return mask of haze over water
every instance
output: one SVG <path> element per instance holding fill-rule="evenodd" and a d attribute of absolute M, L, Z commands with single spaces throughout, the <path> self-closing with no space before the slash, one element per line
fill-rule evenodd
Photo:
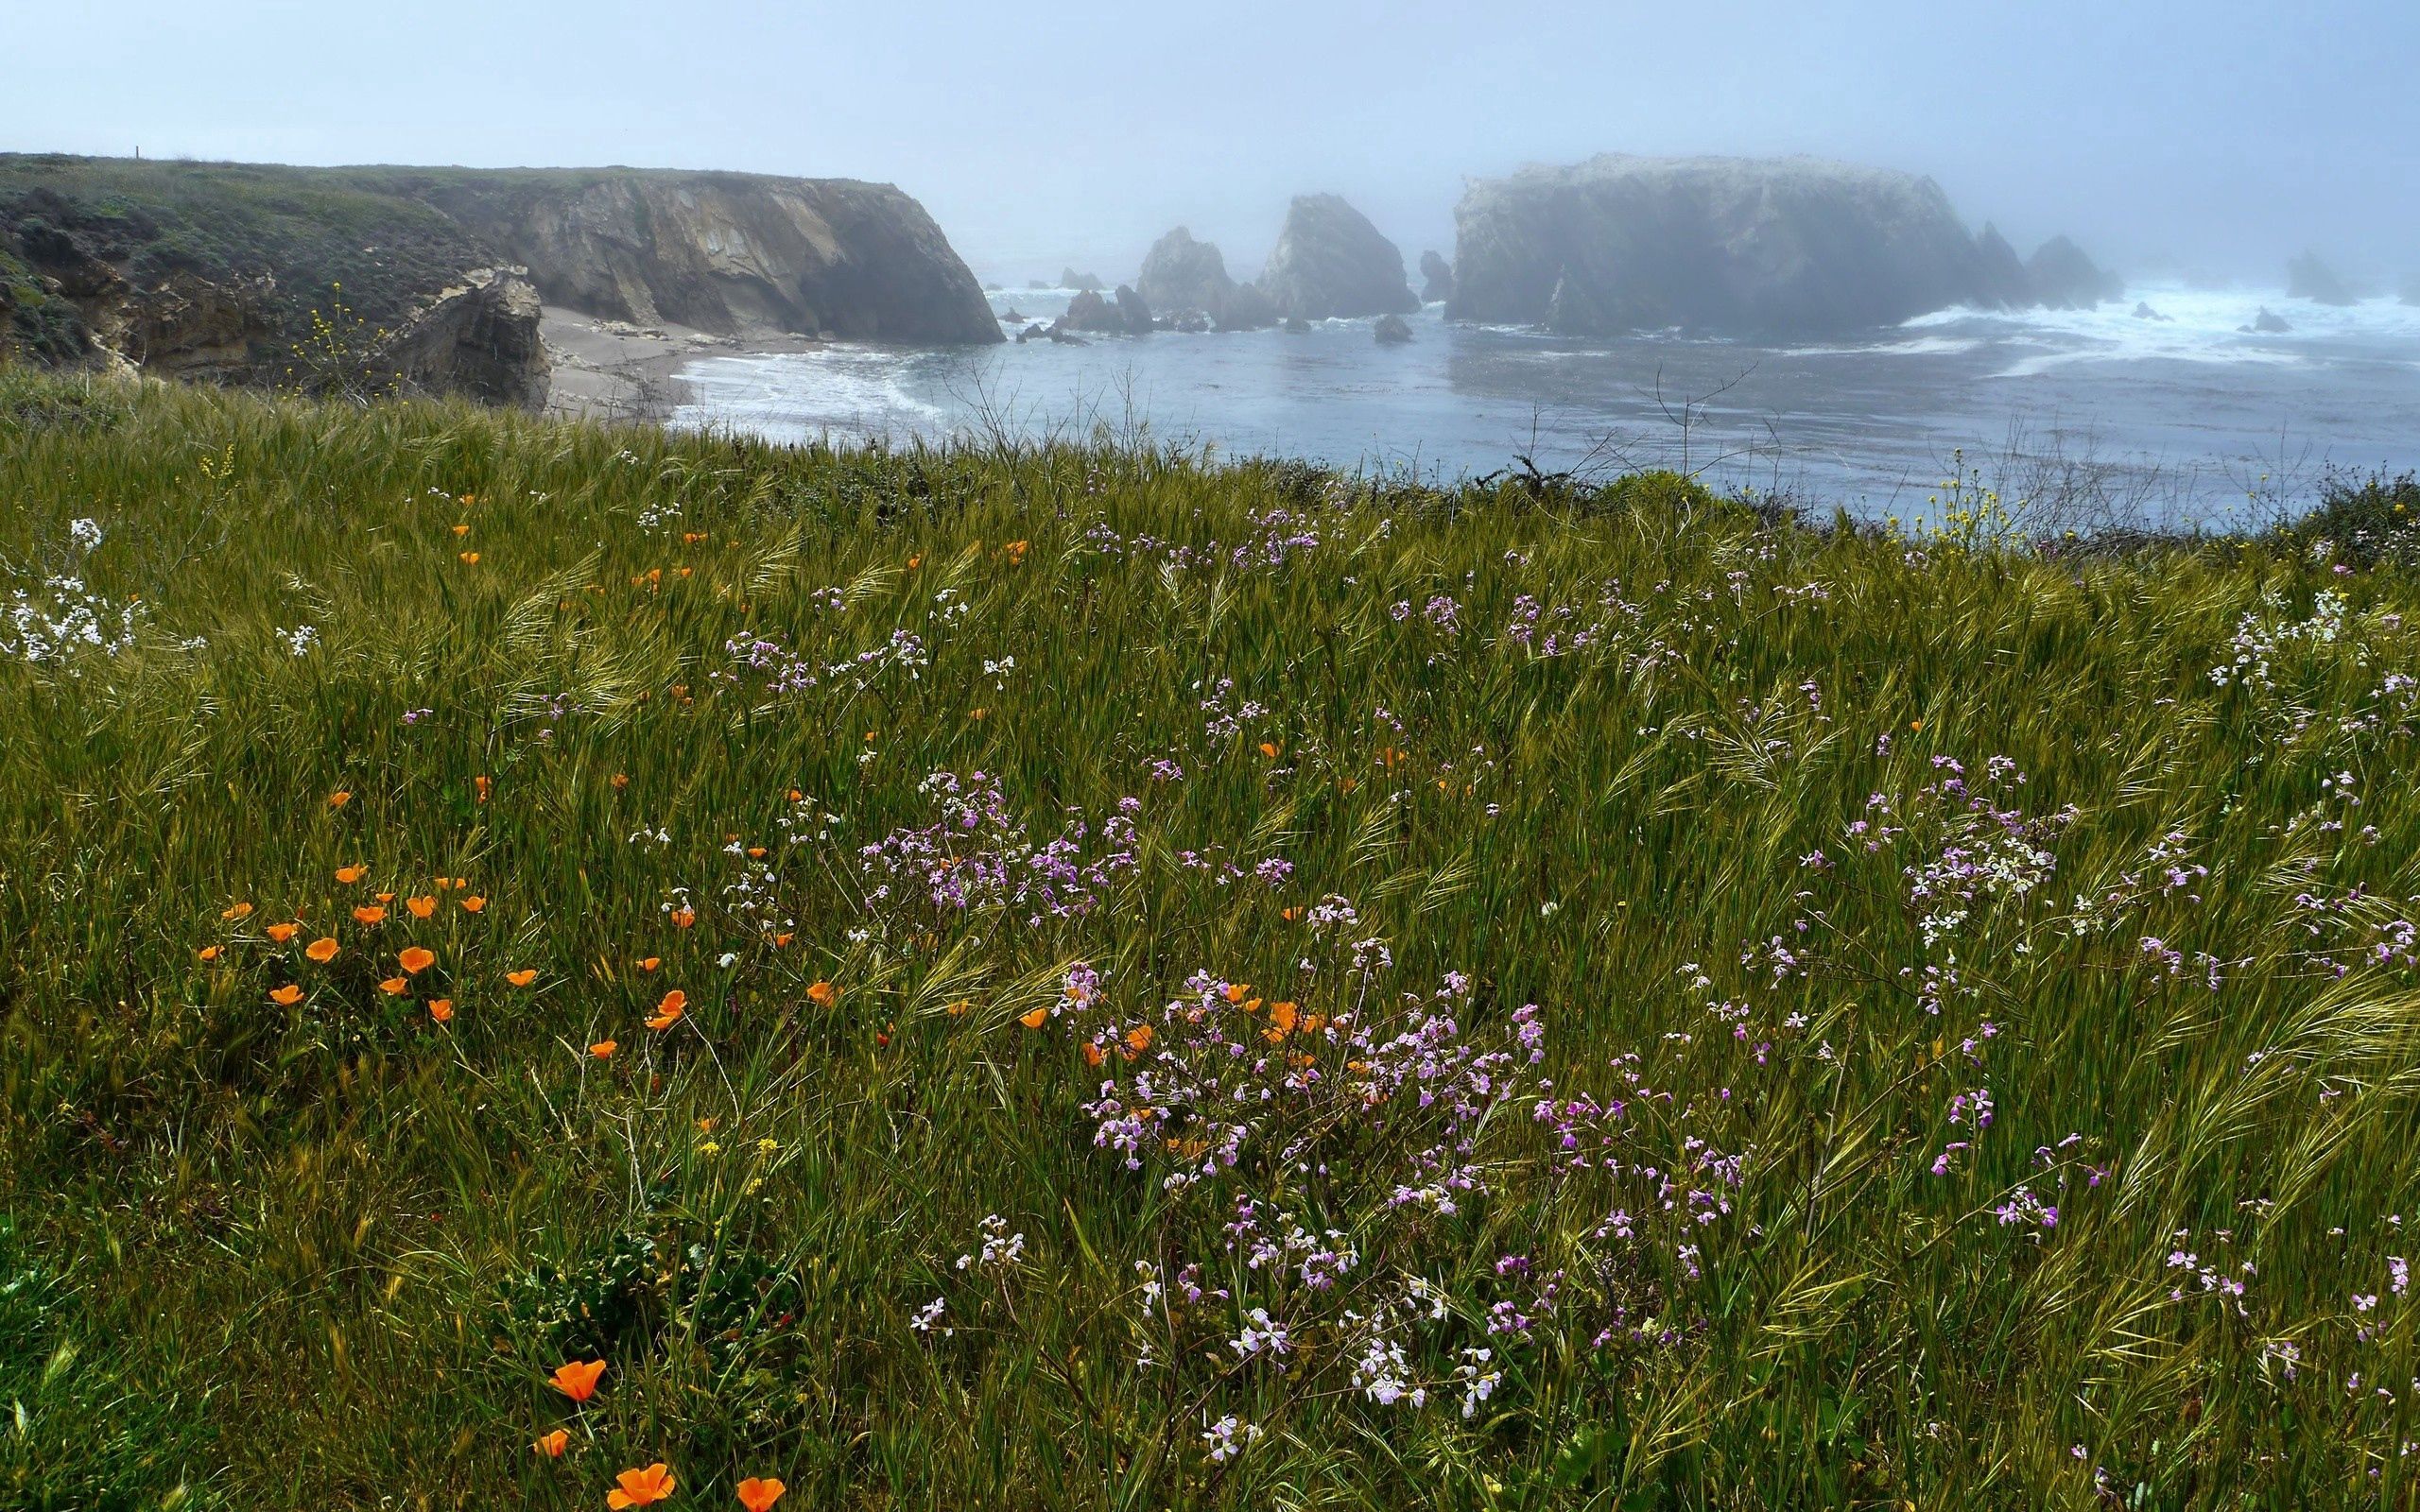
<path fill-rule="evenodd" d="M 1855 340 L 1780 346 L 1666 335 L 1589 343 L 1528 330 L 1447 323 L 1436 304 L 1412 318 L 1412 344 L 1379 347 L 1365 319 L 1319 322 L 1306 335 L 1271 331 L 1088 337 L 1090 344 L 919 352 L 845 344 L 805 353 L 707 357 L 682 371 L 693 394 L 678 423 L 726 426 L 780 439 L 951 437 L 997 419 L 1030 437 L 1146 419 L 1156 438 L 1449 478 L 1503 468 L 1524 453 L 1547 472 L 1584 463 L 1686 467 L 1723 486 L 1787 490 L 1809 505 L 1877 515 L 1919 513 L 1961 450 L 1996 484 L 2012 451 L 2120 469 L 2110 485 L 2146 524 L 2223 518 L 2251 490 L 2314 480 L 2322 468 L 2420 468 L 2420 310 L 2385 298 L 2336 309 L 2266 291 L 2140 284 L 2096 311 L 1941 312 Z M 1047 319 L 1065 308 L 1067 291 L 1010 290 L 992 295 L 994 309 Z M 2264 304 L 2294 327 L 2288 335 L 2240 334 Z M 1683 404 L 1709 394 L 1684 436 Z M 2136 318 L 2137 300 L 2171 319 Z"/>

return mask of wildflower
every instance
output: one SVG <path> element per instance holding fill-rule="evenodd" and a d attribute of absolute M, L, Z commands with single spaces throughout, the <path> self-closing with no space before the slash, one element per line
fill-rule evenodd
<path fill-rule="evenodd" d="M 676 927 L 685 930 L 694 926 L 698 916 L 692 907 L 683 906 L 673 911 L 670 917 Z"/>
<path fill-rule="evenodd" d="M 305 954 L 308 958 L 315 962 L 323 964 L 333 959 L 339 952 L 338 942 L 333 936 L 322 936 L 316 939 L 306 947 Z"/>
<path fill-rule="evenodd" d="M 339 789 L 331 793 L 328 799 L 328 806 L 332 809 L 340 809 L 351 800 L 352 795 L 350 791 Z"/>
<path fill-rule="evenodd" d="M 299 930 L 299 924 L 292 922 L 282 922 L 268 926 L 266 933 L 268 936 L 273 943 L 282 944 L 286 943 Z"/>
<path fill-rule="evenodd" d="M 428 1009 L 434 1021 L 441 1024 L 448 1022 L 455 1014 L 451 999 L 440 998 L 429 1001 Z"/>
<path fill-rule="evenodd" d="M 1275 760 L 1280 752 L 1280 748 L 1275 743 L 1264 741 L 1260 743 L 1258 748 L 1265 759 Z"/>
<path fill-rule="evenodd" d="M 367 865 L 355 863 L 338 868 L 335 872 L 336 880 L 341 884 L 350 885 L 357 884 L 366 876 L 368 869 Z"/>
<path fill-rule="evenodd" d="M 748 1512 L 767 1512 L 785 1494 L 786 1486 L 778 1478 L 752 1478 L 739 1481 L 735 1488 L 738 1499 Z"/>
<path fill-rule="evenodd" d="M 404 995 L 408 990 L 408 979 L 403 975 L 381 980 L 378 984 L 380 990 L 388 995 L 398 996 Z"/>
<path fill-rule="evenodd" d="M 1050 1008 L 1046 1004 L 1019 1016 L 1019 1022 L 1029 1030 L 1039 1030 L 1050 1016 Z"/>
<path fill-rule="evenodd" d="M 487 801 L 492 789 L 492 781 L 487 775 L 476 775 L 473 780 L 477 801 L 483 804 Z M 456 885 L 465 885 L 458 878 Z"/>
<path fill-rule="evenodd" d="M 834 1005 L 837 1001 L 838 989 L 829 980 L 819 980 L 806 989 L 806 997 L 818 1006 L 828 1008 Z"/>
<path fill-rule="evenodd" d="M 657 956 L 648 956 L 634 962 L 641 971 L 651 972 L 658 969 L 661 963 L 661 958 Z"/>
<path fill-rule="evenodd" d="M 436 910 L 437 901 L 433 896 L 418 895 L 406 899 L 406 906 L 414 919 L 424 920 L 432 917 Z"/>
<path fill-rule="evenodd" d="M 299 1002 L 303 994 L 299 986 L 289 984 L 272 990 L 268 995 L 271 1002 L 283 1006 L 290 1006 Z"/>
<path fill-rule="evenodd" d="M 205 964 L 216 960 L 221 953 L 220 947 L 214 945 L 200 949 L 198 953 L 199 959 Z"/>
<path fill-rule="evenodd" d="M 434 953 L 423 947 L 411 946 L 400 952 L 398 957 L 399 966 L 406 975 L 415 975 L 435 963 L 436 957 Z"/>
<path fill-rule="evenodd" d="M 944 1010 L 948 1016 L 955 1018 L 962 1017 L 971 1010 L 973 1005 L 969 999 L 959 999 L 946 1005 Z"/>
<path fill-rule="evenodd" d="M 1138 1054 L 1148 1049 L 1154 1040 L 1154 1030 L 1150 1024 L 1142 1024 L 1130 1029 L 1123 1038 L 1132 1051 Z"/>
<path fill-rule="evenodd" d="M 685 992 L 676 988 L 667 992 L 660 1002 L 656 1012 L 645 1021 L 650 1030 L 662 1031 L 668 1028 L 683 1017 L 685 1007 Z"/>
<path fill-rule="evenodd" d="M 533 1442 L 532 1451 L 550 1458 L 562 1458 L 567 1445 L 569 1436 L 566 1430 L 559 1428 L 543 1435 Z"/>
<path fill-rule="evenodd" d="M 610 780 L 611 786 L 617 791 L 626 790 L 630 782 L 629 777 L 625 774 L 616 772 Z"/>
<path fill-rule="evenodd" d="M 238 902 L 222 911 L 222 919 L 230 920 L 239 920 L 250 916 L 253 910 L 253 905 L 248 902 Z"/>
<path fill-rule="evenodd" d="M 675 1490 L 675 1481 L 665 1463 L 659 1462 L 643 1469 L 625 1469 L 617 1477 L 620 1488 L 609 1493 L 608 1503 L 613 1512 L 624 1512 L 628 1508 L 647 1505 L 665 1500 Z"/>
<path fill-rule="evenodd" d="M 527 988 L 534 982 L 538 973 L 534 969 L 523 969 L 514 971 L 509 971 L 506 974 L 506 980 L 514 988 Z"/>
<path fill-rule="evenodd" d="M 607 1363 L 601 1359 L 589 1362 L 569 1362 L 558 1367 L 550 1379 L 552 1384 L 577 1403 L 584 1403 L 595 1395 L 598 1382 L 607 1367 Z"/>
<path fill-rule="evenodd" d="M 458 536 L 467 535 L 471 527 L 467 523 L 458 523 L 451 527 L 453 533 Z"/>
<path fill-rule="evenodd" d="M 461 900 L 460 905 L 464 911 L 474 914 L 481 913 L 485 908 L 487 900 L 482 895 L 472 895 Z"/>
<path fill-rule="evenodd" d="M 480 559 L 479 553 L 473 551 L 465 551 L 458 554 L 458 558 L 464 565 L 475 565 Z"/>
<path fill-rule="evenodd" d="M 610 1059 L 618 1048 L 617 1041 L 611 1040 L 604 1040 L 592 1044 L 588 1048 L 588 1053 L 592 1057 L 601 1060 Z"/>
<path fill-rule="evenodd" d="M 383 906 L 362 905 L 353 909 L 353 916 L 357 922 L 366 926 L 375 925 L 383 921 L 387 911 Z"/>

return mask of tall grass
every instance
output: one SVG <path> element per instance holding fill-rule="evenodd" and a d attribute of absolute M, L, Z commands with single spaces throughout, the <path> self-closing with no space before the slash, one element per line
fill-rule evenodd
<path fill-rule="evenodd" d="M 331 409 L 164 387 L 79 389 L 0 374 L 0 1505 L 43 1507 L 596 1506 L 623 1469 L 668 1465 L 677 1505 L 729 1506 L 740 1477 L 781 1477 L 792 1506 L 1737 1508 L 2404 1504 L 2411 1497 L 2415 1309 L 2401 1259 L 2419 1170 L 2412 580 L 2394 554 L 2221 540 L 2061 558 L 1967 534 L 1918 540 L 1766 521 L 1676 480 L 1446 491 L 1105 448 L 833 453 L 397 404 Z M 550 1377 L 588 1359 L 607 1369 L 584 1403 Z"/>

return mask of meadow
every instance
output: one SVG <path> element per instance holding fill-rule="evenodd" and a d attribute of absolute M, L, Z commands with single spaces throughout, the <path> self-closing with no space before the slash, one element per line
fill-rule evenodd
<path fill-rule="evenodd" d="M 2297 1507 L 2411 1503 L 2419 1373 L 2404 1220 L 2420 1187 L 2418 587 L 2396 493 L 2259 539 L 2033 542 L 1962 490 L 1924 533 L 1791 520 L 1655 473 L 1589 489 L 1520 477 L 1446 489 L 1136 445 L 799 449 L 403 404 L 350 407 L 0 373 L 0 1508 L 388 1507 L 1292 1508 Z"/>

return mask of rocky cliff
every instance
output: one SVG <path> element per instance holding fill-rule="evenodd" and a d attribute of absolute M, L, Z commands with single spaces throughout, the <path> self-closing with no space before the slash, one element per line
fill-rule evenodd
<path fill-rule="evenodd" d="M 1953 305 L 2034 302 L 2027 273 L 1996 232 L 1972 235 L 1937 184 L 1925 177 L 1811 160 L 1665 159 L 1609 154 L 1571 167 L 1540 167 L 1471 185 L 1458 209 L 1451 318 L 1511 323 L 1547 322 L 1565 334 L 1590 335 L 1664 327 L 1781 336 L 1840 333 L 1889 324 Z"/>
<path fill-rule="evenodd" d="M 1276 244 L 1258 284 L 1279 317 L 1309 320 L 1416 312 L 1421 304 L 1406 281 L 1402 253 L 1369 220 L 1336 194 L 1321 194 L 1294 198 Z"/>
<path fill-rule="evenodd" d="M 644 322 L 673 321 L 729 335 L 818 335 L 917 343 L 1000 340 L 977 284 L 915 200 L 889 185 L 725 174 L 587 170 L 321 169 L 0 155 L 0 351 L 51 365 L 132 366 L 175 376 L 230 383 L 459 395 L 508 405 L 544 403 L 550 365 L 538 333 L 540 297 L 596 316 Z"/>

